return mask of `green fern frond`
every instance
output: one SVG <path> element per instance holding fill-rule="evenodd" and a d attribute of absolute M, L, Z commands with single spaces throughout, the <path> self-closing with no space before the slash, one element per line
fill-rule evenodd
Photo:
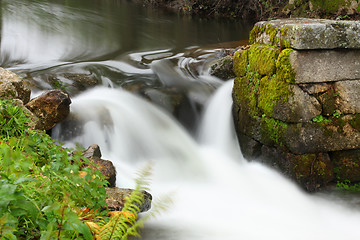
<path fill-rule="evenodd" d="M 144 195 L 142 190 L 148 189 L 147 184 L 148 186 L 151 173 L 151 167 L 147 166 L 146 168 L 139 172 L 136 181 L 135 179 L 136 186 L 134 190 L 129 197 L 127 197 L 122 211 L 117 212 L 113 212 L 109 220 L 106 224 L 101 224 L 99 233 L 96 237 L 97 240 L 127 240 L 128 236 L 139 236 L 139 229 L 144 226 L 143 220 L 138 220 L 138 213 L 140 212 L 140 208 L 144 202 Z"/>

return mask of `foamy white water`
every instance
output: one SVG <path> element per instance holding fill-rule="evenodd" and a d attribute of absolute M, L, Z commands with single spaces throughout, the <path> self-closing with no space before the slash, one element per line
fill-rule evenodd
<path fill-rule="evenodd" d="M 332 240 L 345 239 L 360 239 L 360 232 L 356 230 L 360 223 L 360 213 L 304 193 L 290 181 L 271 169 L 256 163 L 247 163 L 241 156 L 235 157 L 237 150 L 228 147 L 239 148 L 234 144 L 233 127 L 231 123 L 231 97 L 229 93 L 232 82 L 223 85 L 217 92 L 211 101 L 205 114 L 201 140 L 196 143 L 176 121 L 163 112 L 147 102 L 122 90 L 99 88 L 84 93 L 73 100 L 72 111 L 86 121 L 83 135 L 73 140 L 78 141 L 86 146 L 97 142 L 101 147 L 104 157 L 113 161 L 118 169 L 118 186 L 129 187 L 131 179 L 129 172 L 138 170 L 141 165 L 150 162 L 154 165 L 154 178 L 151 192 L 155 199 L 162 193 L 172 194 L 174 203 L 171 209 L 146 225 L 142 239 L 151 240 L 168 240 L 172 239 L 181 240 L 198 239 L 215 240 L 224 239 L 231 240 L 244 239 L 249 240 L 328 239 Z M 219 118 L 215 117 L 213 113 L 218 113 Z"/>

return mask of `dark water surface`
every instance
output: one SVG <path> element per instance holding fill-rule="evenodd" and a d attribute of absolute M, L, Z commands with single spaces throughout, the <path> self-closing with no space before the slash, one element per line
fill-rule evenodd
<path fill-rule="evenodd" d="M 190 61 L 213 52 L 216 48 L 238 46 L 240 40 L 246 40 L 252 24 L 228 19 L 205 19 L 183 16 L 131 3 L 126 1 L 106 0 L 47 1 L 31 0 L 2 0 L 1 5 L 1 19 L 2 23 L 0 61 L 2 67 L 10 68 L 16 72 L 28 76 L 35 88 L 44 89 L 51 88 L 46 82 L 56 87 L 60 85 L 71 93 L 81 90 L 95 83 L 109 80 L 115 84 L 121 85 L 125 82 L 133 82 L 135 78 L 142 79 L 154 79 L 153 72 L 148 71 L 150 62 L 161 59 L 173 59 L 172 62 L 183 61 L 184 55 Z M 74 80 L 69 75 L 58 77 L 59 73 L 82 73 L 94 77 L 93 81 L 72 84 Z M 58 81 L 52 81 L 56 76 Z"/>
<path fill-rule="evenodd" d="M 48 1 L 34 0 L 2 0 L 1 5 L 1 36 L 0 65 L 13 71 L 29 82 L 34 96 L 47 89 L 59 88 L 69 93 L 72 97 L 90 88 L 100 85 L 113 88 L 121 87 L 139 95 L 166 109 L 188 128 L 193 129 L 197 124 L 201 107 L 221 81 L 208 75 L 209 62 L 221 54 L 222 48 L 234 48 L 245 42 L 251 27 L 251 23 L 228 19 L 206 19 L 180 15 L 135 4 L 127 1 L 105 0 Z"/>

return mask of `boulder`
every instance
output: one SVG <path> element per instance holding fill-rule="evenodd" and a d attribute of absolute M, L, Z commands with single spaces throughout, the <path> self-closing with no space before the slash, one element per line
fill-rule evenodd
<path fill-rule="evenodd" d="M 55 126 L 58 123 L 64 120 L 68 115 L 70 111 L 70 107 L 71 101 L 69 95 L 59 90 L 50 90 L 33 99 L 25 105 L 26 107 L 38 117 L 39 121 L 36 128 L 40 130 L 49 130 Z"/>
<path fill-rule="evenodd" d="M 285 48 L 291 48 L 299 50 L 320 49 L 346 49 L 344 48 L 360 49 L 360 22 L 356 21 L 344 21 L 320 19 L 298 18 L 278 19 L 269 21 L 265 21 L 256 23 L 250 34 L 250 43 L 255 44 L 260 44 L 278 46 Z"/>
<path fill-rule="evenodd" d="M 115 188 L 106 188 L 106 190 L 108 197 L 106 200 L 106 202 L 110 211 L 121 211 L 121 210 L 124 206 L 127 197 L 129 197 L 134 190 L 132 189 L 127 189 L 119 188 L 113 187 Z M 140 212 L 145 212 L 149 210 L 150 210 L 151 206 L 152 198 L 151 194 L 145 191 L 142 191 L 144 200 L 142 204 L 138 204 L 139 209 L 140 207 Z"/>
<path fill-rule="evenodd" d="M 101 154 L 100 147 L 96 144 L 92 144 L 87 150 L 82 153 L 82 155 L 90 160 L 90 162 L 94 163 L 95 166 L 91 166 L 89 167 L 95 168 L 101 172 L 107 179 L 109 183 L 108 187 L 115 187 L 116 185 L 116 169 L 111 161 L 107 160 L 101 159 Z"/>
<path fill-rule="evenodd" d="M 0 97 L 3 98 L 18 99 L 22 101 L 25 104 L 29 102 L 30 98 L 31 91 L 30 90 L 26 85 L 23 80 L 22 80 L 14 73 L 8 70 L 1 68 L 0 69 Z"/>
<path fill-rule="evenodd" d="M 235 77 L 235 75 L 233 69 L 233 57 L 229 55 L 226 56 L 221 58 L 213 61 L 210 64 L 209 74 L 217 77 L 224 80 L 227 80 Z"/>

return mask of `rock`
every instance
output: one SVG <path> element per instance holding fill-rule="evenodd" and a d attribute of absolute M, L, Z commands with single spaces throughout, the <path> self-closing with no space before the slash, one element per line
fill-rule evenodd
<path fill-rule="evenodd" d="M 110 211 L 121 211 L 121 210 L 124 206 L 126 199 L 126 197 L 130 196 L 131 194 L 134 190 L 130 189 L 114 188 L 106 188 L 106 190 L 108 197 L 106 200 L 106 202 Z M 144 201 L 141 206 L 138 205 L 139 209 L 140 207 L 140 212 L 145 212 L 149 210 L 150 210 L 151 206 L 152 198 L 151 194 L 145 191 L 140 191 L 142 192 L 144 197 Z"/>
<path fill-rule="evenodd" d="M 320 104 L 315 97 L 309 95 L 303 91 L 296 85 L 290 85 L 289 90 L 291 93 L 289 97 L 287 102 L 280 101 L 274 106 L 273 111 L 272 117 L 279 120 L 287 122 L 307 122 L 311 120 L 322 112 L 322 109 Z"/>
<path fill-rule="evenodd" d="M 288 125 L 288 127 L 285 131 L 283 141 L 291 152 L 298 154 L 336 151 L 354 149 L 360 148 L 360 131 L 353 126 L 353 120 L 348 120 L 345 116 L 338 119 L 334 118 L 329 122 L 312 123 L 294 124 Z"/>
<path fill-rule="evenodd" d="M 360 49 L 360 22 L 356 21 L 342 21 L 319 19 L 297 18 L 291 19 L 280 19 L 269 21 L 257 22 L 250 34 L 250 43 L 255 44 L 260 44 L 278 46 L 285 48 L 291 48 L 299 50 L 318 49 L 343 49 L 345 48 Z"/>
<path fill-rule="evenodd" d="M 100 158 L 101 158 L 102 155 L 101 152 L 99 145 L 95 144 L 94 144 L 90 146 L 89 147 L 88 149 L 84 151 L 82 155 L 87 158 L 95 157 Z"/>
<path fill-rule="evenodd" d="M 257 141 L 254 140 L 254 139 L 247 136 L 239 133 L 238 136 L 238 140 L 240 144 L 241 151 L 245 159 L 250 160 L 250 161 L 258 158 L 261 154 L 261 150 L 262 144 Z"/>
<path fill-rule="evenodd" d="M 330 153 L 332 160 L 333 158 L 334 166 L 334 171 L 336 175 L 337 180 L 342 181 L 348 180 L 352 182 L 352 183 L 359 182 L 360 182 L 360 149 L 355 149 L 353 150 L 343 151 L 339 151 Z"/>
<path fill-rule="evenodd" d="M 23 80 L 22 80 L 14 73 L 8 70 L 1 68 L 0 69 L 0 97 L 3 98 L 17 99 L 21 100 L 25 104 L 29 102 L 30 98 L 31 91 L 30 90 L 26 85 Z"/>
<path fill-rule="evenodd" d="M 227 80 L 235 77 L 235 75 L 233 69 L 233 57 L 229 55 L 226 56 L 221 58 L 213 61 L 210 64 L 209 74 L 217 77 L 224 80 Z"/>
<path fill-rule="evenodd" d="M 340 81 L 335 83 L 334 86 L 335 90 L 335 94 L 337 95 L 335 102 L 336 108 L 343 114 L 355 114 L 360 113 L 360 80 L 354 80 L 352 81 Z"/>
<path fill-rule="evenodd" d="M 255 44 L 236 52 L 234 56 L 234 71 L 236 75 L 233 90 L 233 112 L 235 127 L 241 148 L 249 159 L 256 159 L 280 170 L 284 174 L 294 179 L 306 190 L 313 191 L 338 179 L 343 180 L 360 181 L 360 161 L 358 156 L 360 149 L 360 72 L 360 50 L 344 48 L 360 48 L 360 39 L 351 39 L 351 36 L 360 34 L 360 22 L 338 22 L 323 20 L 292 19 L 283 21 L 279 20 L 257 23 L 251 34 L 251 41 Z M 259 45 L 260 43 L 273 45 Z"/>
<path fill-rule="evenodd" d="M 106 178 L 109 183 L 108 187 L 115 187 L 116 185 L 116 170 L 112 162 L 111 161 L 102 159 L 98 157 L 91 157 L 88 159 L 96 165 L 96 169 L 100 171 Z M 89 166 L 92 167 L 94 166 Z"/>
<path fill-rule="evenodd" d="M 311 95 L 313 95 L 323 93 L 329 90 L 330 86 L 329 84 L 325 83 L 316 83 L 314 84 L 299 84 L 299 86 L 302 90 Z"/>
<path fill-rule="evenodd" d="M 319 51 L 292 51 L 289 56 L 291 65 L 296 75 L 295 82 L 298 83 L 320 83 L 356 79 L 360 79 L 360 50 L 321 50 Z"/>
<path fill-rule="evenodd" d="M 90 160 L 90 162 L 94 163 L 96 167 L 95 168 L 101 172 L 107 179 L 109 183 L 108 187 L 115 187 L 116 185 L 116 169 L 111 161 L 107 160 L 101 159 L 101 152 L 100 148 L 97 144 L 93 144 L 86 150 L 82 153 L 82 155 Z M 93 168 L 95 167 L 91 166 L 89 166 Z"/>
<path fill-rule="evenodd" d="M 33 99 L 28 103 L 27 102 L 26 107 L 38 117 L 39 121 L 36 128 L 42 130 L 49 130 L 55 126 L 58 123 L 64 120 L 68 116 L 69 112 L 69 106 L 71 102 L 69 95 L 59 90 L 50 90 L 37 97 Z"/>
<path fill-rule="evenodd" d="M 286 176 L 297 181 L 305 190 L 312 192 L 320 188 L 325 186 L 329 183 L 334 180 L 333 165 L 329 156 L 327 153 L 317 153 L 297 155 L 290 152 L 285 148 L 271 147 L 263 145 L 261 149 L 261 153 L 260 161 L 267 165 L 279 170 Z"/>

